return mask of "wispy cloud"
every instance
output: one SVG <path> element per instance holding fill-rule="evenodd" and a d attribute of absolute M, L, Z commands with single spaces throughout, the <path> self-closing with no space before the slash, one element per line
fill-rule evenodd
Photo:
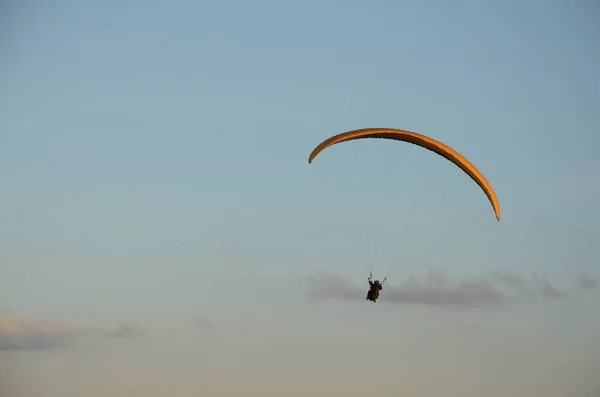
<path fill-rule="evenodd" d="M 514 288 L 520 293 L 526 295 L 530 295 L 526 285 L 525 281 L 521 275 L 511 273 L 503 272 L 495 272 L 492 277 L 492 279 L 506 285 L 510 286 Z"/>
<path fill-rule="evenodd" d="M 451 286 L 441 287 L 422 282 L 414 277 L 410 281 L 402 284 L 401 286 L 392 288 L 388 291 L 390 300 L 400 303 L 405 303 L 424 304 L 446 306 L 467 306 L 471 307 L 490 306 L 496 306 L 509 301 L 510 297 L 506 295 L 495 287 L 492 283 L 484 279 L 459 283 L 457 286 Z"/>
<path fill-rule="evenodd" d="M 88 327 L 78 328 L 56 323 L 35 321 L 18 316 L 0 316 L 0 350 L 40 350 L 71 347 L 75 345 L 78 338 L 85 336 L 88 337 L 109 337 L 133 339 L 139 338 L 145 336 L 146 332 L 142 326 L 134 323 L 125 323 L 113 330 L 108 330 L 92 327 Z"/>
<path fill-rule="evenodd" d="M 493 276 L 495 279 L 503 283 L 516 286 L 516 287 L 523 288 L 525 287 L 525 283 L 522 277 L 519 275 L 503 272 L 495 272 Z"/>
<path fill-rule="evenodd" d="M 340 275 L 333 273 L 320 273 L 315 276 L 309 277 L 309 282 L 311 286 L 310 295 L 317 298 L 328 298 L 353 299 L 365 299 L 366 294 L 364 288 L 359 287 Z"/>
<path fill-rule="evenodd" d="M 250 331 L 248 327 L 244 325 L 235 325 L 231 324 L 227 325 L 220 324 L 216 322 L 212 319 L 207 317 L 198 317 L 194 320 L 195 328 L 199 331 L 204 335 L 217 335 L 215 334 L 224 335 L 229 334 L 232 332 L 236 334 L 248 335 Z"/>
<path fill-rule="evenodd" d="M 546 277 L 531 275 L 529 286 L 524 276 L 505 272 L 495 272 L 489 279 L 483 278 L 457 283 L 453 283 L 448 280 L 443 272 L 437 269 L 429 268 L 427 274 L 421 279 L 411 275 L 408 280 L 396 285 L 386 284 L 382 293 L 381 301 L 409 304 L 419 304 L 445 306 L 480 307 L 498 306 L 510 302 L 523 302 L 522 298 L 518 298 L 496 287 L 496 285 L 506 285 L 515 289 L 517 293 L 531 297 L 537 294 L 552 299 L 561 299 L 568 295 L 554 287 Z M 309 278 L 310 291 L 309 295 L 315 298 L 331 298 L 351 300 L 365 299 L 368 285 L 360 286 L 338 274 L 322 272 Z M 593 280 L 582 276 L 580 283 L 582 288 L 595 288 L 596 284 Z"/>
<path fill-rule="evenodd" d="M 146 336 L 146 330 L 140 325 L 132 322 L 128 322 L 120 325 L 115 329 L 107 333 L 108 336 L 116 338 L 131 339 L 137 339 L 142 338 Z"/>
<path fill-rule="evenodd" d="M 453 286 L 440 271 L 430 268 L 423 281 L 413 276 L 407 281 L 398 286 L 386 285 L 382 294 L 383 300 L 397 303 L 410 304 L 419 304 L 449 306 L 467 306 L 474 307 L 499 305 L 510 300 L 509 296 L 500 291 L 491 283 L 483 279 L 479 279 L 475 281 L 463 282 Z M 310 295 L 319 298 L 358 299 L 365 299 L 367 286 L 361 288 L 340 275 L 329 273 L 322 273 L 317 276 L 311 277 L 309 281 L 311 286 Z"/>
<path fill-rule="evenodd" d="M 565 297 L 565 294 L 561 292 L 552 285 L 549 282 L 546 277 L 541 277 L 534 274 L 532 278 L 537 285 L 542 295 L 551 298 L 555 299 L 559 299 Z"/>
<path fill-rule="evenodd" d="M 581 288 L 586 289 L 592 289 L 596 288 L 597 284 L 594 280 L 585 275 L 581 275 L 579 279 L 579 284 Z"/>
<path fill-rule="evenodd" d="M 44 322 L 36 322 L 26 319 L 14 316 L 0 316 L 0 350 L 5 350 L 48 349 L 68 347 L 72 345 L 77 334 L 74 330 L 64 325 Z"/>
<path fill-rule="evenodd" d="M 442 288 L 448 286 L 449 284 L 447 279 L 445 273 L 440 270 L 432 268 L 429 268 L 428 272 L 425 278 L 425 283 L 430 286 Z"/>
<path fill-rule="evenodd" d="M 207 318 L 203 317 L 200 317 L 195 319 L 195 323 L 196 327 L 202 330 L 207 331 L 212 331 L 216 329 L 216 324 L 212 321 Z"/>

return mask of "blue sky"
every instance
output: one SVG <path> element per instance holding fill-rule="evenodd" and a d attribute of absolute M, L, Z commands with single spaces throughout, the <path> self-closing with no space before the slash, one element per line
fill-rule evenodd
<path fill-rule="evenodd" d="M 455 280 L 489 277 L 494 272 L 520 273 L 527 281 L 534 272 L 574 299 L 580 310 L 587 295 L 576 286 L 581 272 L 597 278 L 600 253 L 593 242 L 600 237 L 596 204 L 600 197 L 600 60 L 598 6 L 589 1 L 477 1 L 322 1 L 297 2 L 257 1 L 180 1 L 28 2 L 3 6 L 0 111 L 0 303 L 3 309 L 28 317 L 105 326 L 124 320 L 143 322 L 150 330 L 186 326 L 199 316 L 232 326 L 251 326 L 258 332 L 290 326 L 311 334 L 320 315 L 297 317 L 297 310 L 321 312 L 305 302 L 308 288 L 302 280 L 315 272 L 332 272 L 363 286 L 368 270 L 366 254 L 377 250 L 376 276 L 382 277 L 391 262 L 390 286 L 424 274 L 433 266 Z M 483 193 L 454 166 L 421 149 L 391 142 L 353 142 L 326 150 L 309 166 L 306 159 L 315 145 L 335 133 L 366 127 L 402 128 L 429 135 L 454 147 L 479 167 L 497 190 L 503 219 L 497 223 Z M 372 316 L 363 306 L 329 302 L 327 310 L 346 310 L 350 317 Z M 405 306 L 388 305 L 374 313 L 406 310 Z M 342 319 L 330 324 L 334 333 L 346 328 Z M 387 331 L 401 325 L 390 320 Z"/>

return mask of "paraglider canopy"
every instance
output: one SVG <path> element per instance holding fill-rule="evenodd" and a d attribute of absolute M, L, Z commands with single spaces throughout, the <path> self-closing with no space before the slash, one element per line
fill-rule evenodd
<path fill-rule="evenodd" d="M 462 155 L 450 147 L 432 138 L 413 132 L 390 128 L 365 128 L 342 133 L 329 138 L 321 143 L 313 150 L 308 159 L 310 164 L 319 153 L 329 147 L 342 142 L 360 139 L 371 138 L 388 139 L 410 143 L 427 149 L 445 158 L 453 163 L 466 173 L 483 190 L 491 204 L 497 220 L 500 221 L 500 206 L 496 194 L 491 185 L 482 173 L 468 160 Z"/>

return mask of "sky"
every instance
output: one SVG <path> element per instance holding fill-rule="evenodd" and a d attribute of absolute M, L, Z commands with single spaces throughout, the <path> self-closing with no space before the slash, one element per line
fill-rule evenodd
<path fill-rule="evenodd" d="M 329 1 L 118 1 L 2 2 L 0 13 L 0 389 L 6 397 L 214 395 L 371 396 L 597 396 L 600 361 L 599 247 L 600 130 L 600 7 L 594 1 Z M 401 128 L 434 137 L 461 152 L 485 174 L 498 195 L 503 216 L 498 223 L 483 192 L 455 166 L 422 148 L 391 141 L 355 141 L 324 150 L 309 166 L 307 156 L 324 139 L 344 131 L 369 127 Z M 377 304 L 365 301 L 369 270 L 379 279 L 389 275 Z"/>

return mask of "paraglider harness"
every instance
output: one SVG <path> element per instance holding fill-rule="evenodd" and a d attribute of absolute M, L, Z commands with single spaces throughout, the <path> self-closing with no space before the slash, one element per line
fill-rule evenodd
<path fill-rule="evenodd" d="M 382 287 L 387 278 L 386 276 L 383 281 L 380 283 L 377 281 L 373 282 L 372 279 L 372 273 L 371 273 L 368 278 L 368 283 L 369 281 L 370 288 L 367 294 L 366 300 L 369 300 L 375 303 L 379 296 L 380 291 L 383 289 Z"/>

